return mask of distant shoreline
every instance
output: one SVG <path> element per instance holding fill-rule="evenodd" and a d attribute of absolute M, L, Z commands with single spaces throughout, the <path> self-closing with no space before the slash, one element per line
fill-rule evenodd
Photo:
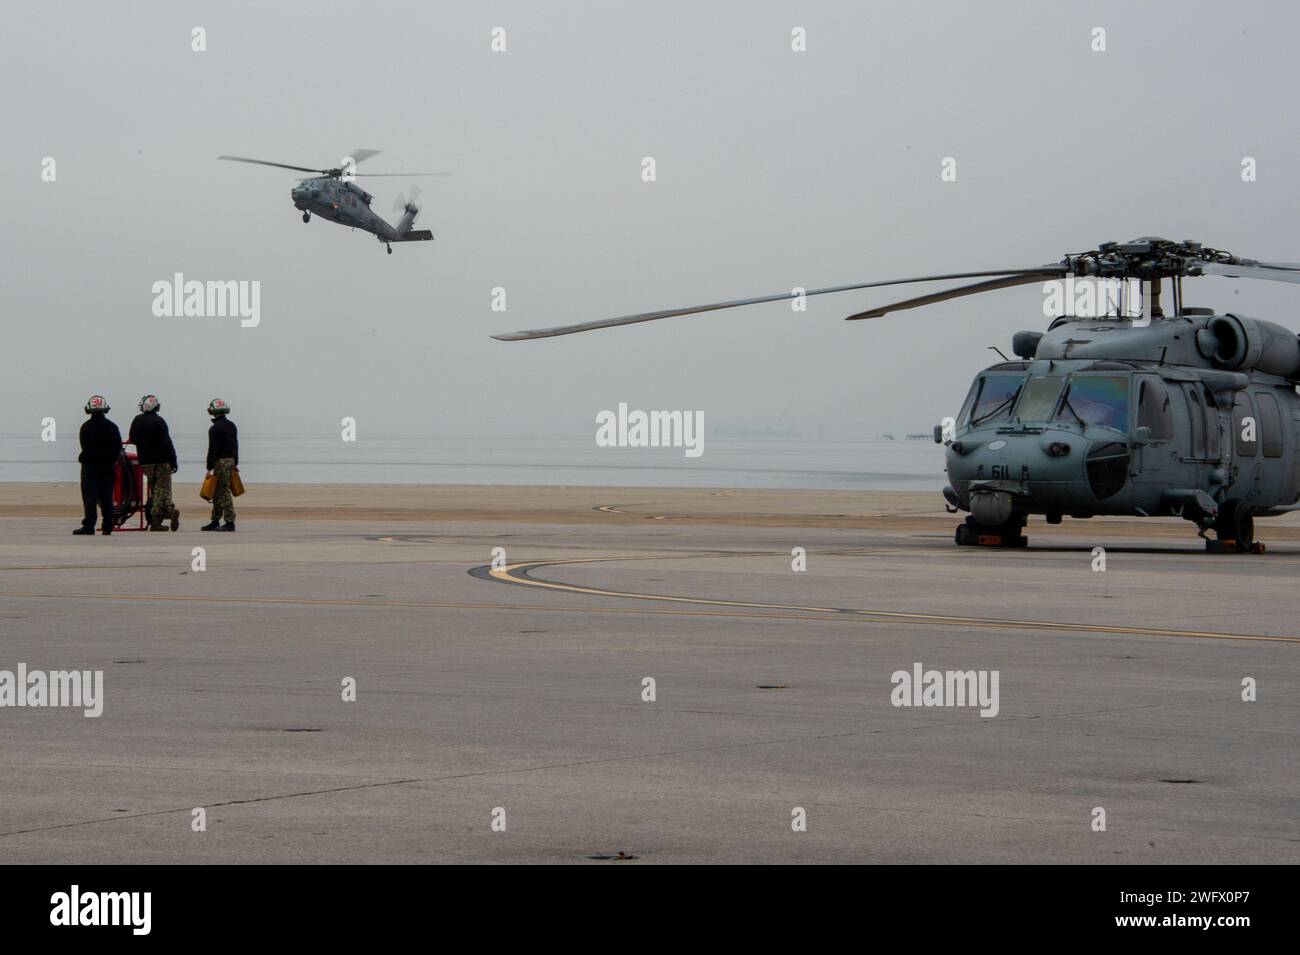
<path fill-rule="evenodd" d="M 684 520 L 765 525 L 845 526 L 889 516 L 933 517 L 943 515 L 941 496 L 935 492 L 593 486 L 401 484 L 250 483 L 248 493 L 235 501 L 238 513 L 260 519 L 358 520 L 514 520 L 526 522 L 629 523 L 647 520 Z M 48 482 L 0 483 L 0 517 L 75 517 L 82 511 L 78 488 L 74 483 Z M 199 515 L 209 507 L 198 496 L 197 482 L 176 482 L 174 496 L 183 514 Z"/>
<path fill-rule="evenodd" d="M 371 523 L 380 531 L 385 525 L 408 523 L 551 524 L 639 525 L 665 528 L 685 524 L 785 528 L 824 528 L 905 533 L 924 532 L 947 538 L 962 517 L 945 512 L 943 497 L 938 492 L 588 486 L 464 485 L 250 484 L 248 493 L 235 501 L 241 529 L 263 522 L 293 521 Z M 0 519 L 57 519 L 74 523 L 81 513 L 79 490 L 73 483 L 0 483 Z M 1188 523 L 1178 518 L 1115 517 L 1065 521 L 1054 528 L 1038 518 L 1031 520 L 1031 534 L 1070 537 L 1088 536 L 1095 527 L 1099 542 L 1120 532 L 1133 538 L 1195 540 Z M 182 531 L 193 530 L 210 507 L 198 497 L 197 482 L 176 483 L 175 496 L 182 513 Z M 1260 523 L 1262 538 L 1300 542 L 1300 512 Z"/>

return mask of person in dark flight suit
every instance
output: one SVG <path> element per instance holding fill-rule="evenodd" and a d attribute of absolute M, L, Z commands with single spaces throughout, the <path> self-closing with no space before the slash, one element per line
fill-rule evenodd
<path fill-rule="evenodd" d="M 103 535 L 111 535 L 114 524 L 113 490 L 114 486 L 114 468 L 122 451 L 122 440 L 119 427 L 106 417 L 110 407 L 105 398 L 96 394 L 88 400 L 84 410 L 89 417 L 80 430 L 81 491 L 84 509 L 82 526 L 72 533 L 81 536 L 94 534 L 97 505 L 101 515 Z"/>
<path fill-rule="evenodd" d="M 213 421 L 209 431 L 209 447 L 206 462 L 207 472 L 216 476 L 216 486 L 212 503 L 212 518 L 209 524 L 201 527 L 201 531 L 217 531 L 234 532 L 236 516 L 231 488 L 232 475 L 238 464 L 238 437 L 236 425 L 228 419 L 230 408 L 228 403 L 221 399 L 213 399 L 207 410 Z M 223 517 L 225 524 L 219 523 Z"/>

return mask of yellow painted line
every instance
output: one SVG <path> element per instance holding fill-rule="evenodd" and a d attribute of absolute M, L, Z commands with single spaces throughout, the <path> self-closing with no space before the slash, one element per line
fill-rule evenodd
<path fill-rule="evenodd" d="M 1300 644 L 1300 636 L 1245 634 L 1206 631 L 1132 627 L 1030 620 L 973 617 L 863 609 L 754 602 L 620 591 L 547 581 L 521 575 L 532 569 L 549 566 L 600 563 L 632 560 L 673 559 L 665 554 L 642 557 L 610 557 L 521 562 L 490 570 L 490 576 L 498 581 L 563 592 L 597 596 L 764 610 L 778 610 L 812 614 L 832 614 L 838 617 L 863 618 L 904 622 L 1003 628 L 1046 630 L 1180 638 L 1216 639 Z M 726 556 L 752 556 L 741 554 L 731 554 Z"/>
<path fill-rule="evenodd" d="M 876 610 L 737 601 L 609 590 L 522 577 L 519 573 L 538 567 L 625 561 L 670 560 L 729 557 L 768 556 L 779 552 L 711 552 L 707 553 L 559 559 L 516 563 L 489 570 L 489 576 L 502 582 L 567 593 L 736 609 L 722 610 L 531 606 L 527 605 L 447 601 L 389 601 L 353 598 L 255 597 L 200 595 L 154 595 L 82 592 L 67 593 L 0 592 L 0 598 L 89 599 L 149 602 L 184 602 L 244 605 L 252 604 L 315 607 L 349 607 L 384 610 L 479 609 L 539 613 L 617 614 L 755 619 L 774 619 L 822 622 L 892 622 L 989 628 L 1046 630 L 1144 636 L 1284 643 L 1300 643 L 1300 637 L 1082 624 L 1042 621 L 971 617 Z M 752 613 L 738 610 L 768 611 Z"/>
<path fill-rule="evenodd" d="M 594 508 L 595 511 L 604 513 L 617 514 L 628 516 L 640 516 L 649 520 L 663 520 L 667 519 L 667 515 L 638 515 L 632 512 L 622 510 L 615 505 L 602 505 Z"/>

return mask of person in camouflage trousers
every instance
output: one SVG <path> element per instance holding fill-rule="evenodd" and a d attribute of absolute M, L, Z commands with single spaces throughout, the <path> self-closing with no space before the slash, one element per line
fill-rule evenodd
<path fill-rule="evenodd" d="M 135 445 L 141 470 L 149 482 L 150 496 L 150 531 L 163 531 L 168 529 L 166 522 L 170 522 L 170 530 L 175 531 L 179 526 L 179 512 L 174 503 L 171 483 L 172 475 L 178 471 L 177 455 L 166 422 L 159 413 L 161 404 L 155 395 L 145 395 L 139 402 L 139 413 L 130 426 L 128 442 Z"/>
<path fill-rule="evenodd" d="M 224 519 L 225 525 L 220 529 L 233 531 L 236 515 L 233 504 L 233 496 L 231 490 L 231 478 L 235 465 L 234 459 L 228 457 L 216 459 L 212 470 L 216 478 L 216 487 L 213 499 L 212 518 L 213 524 Z"/>
<path fill-rule="evenodd" d="M 214 420 L 209 432 L 209 445 L 206 465 L 208 470 L 216 479 L 216 487 L 212 502 L 212 519 L 210 523 L 202 527 L 202 531 L 235 531 L 235 513 L 231 488 L 232 475 L 238 464 L 238 439 L 236 426 L 228 418 L 230 409 L 227 403 L 221 399 L 214 399 L 207 409 Z"/>
<path fill-rule="evenodd" d="M 147 479 L 150 491 L 150 531 L 177 530 L 179 526 L 179 511 L 175 506 L 172 489 L 172 466 L 167 464 L 156 464 L 141 465 L 141 471 Z"/>

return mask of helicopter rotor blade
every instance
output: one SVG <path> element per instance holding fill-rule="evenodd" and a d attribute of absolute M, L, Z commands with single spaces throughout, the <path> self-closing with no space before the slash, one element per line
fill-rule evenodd
<path fill-rule="evenodd" d="M 382 150 L 366 149 L 360 149 L 352 151 L 349 155 L 354 166 L 373 156 L 379 154 Z"/>
<path fill-rule="evenodd" d="M 274 162 L 252 158 L 229 155 L 222 155 L 217 158 L 222 160 L 269 166 L 328 176 L 337 177 L 344 171 L 342 167 L 323 168 L 309 167 Z M 423 176 L 446 177 L 454 174 L 446 172 L 400 172 L 398 173 L 353 173 L 354 176 L 389 177 L 412 176 Z M 379 154 L 380 150 L 361 149 L 353 152 L 350 157 L 354 166 L 374 155 Z"/>
<path fill-rule="evenodd" d="M 217 159 L 224 160 L 263 165 L 306 172 L 317 173 L 327 173 L 330 171 L 315 168 L 284 164 L 257 159 L 227 155 L 220 155 Z"/>
<path fill-rule="evenodd" d="M 846 316 L 846 321 L 854 321 L 881 317 L 892 312 L 919 307 L 952 299 L 1042 281 L 1049 274 L 1063 274 L 1063 270 L 1055 273 L 1038 272 L 1014 275 L 934 293 L 909 299 Z"/>
<path fill-rule="evenodd" d="M 1274 265 L 1267 266 L 1262 263 L 1235 265 L 1224 263 L 1201 263 L 1197 266 L 1202 274 L 1233 278 L 1251 278 L 1296 283 L 1300 283 L 1300 271 Z"/>
<path fill-rule="evenodd" d="M 626 325 L 743 306 L 789 300 L 799 296 L 792 292 L 630 315 L 571 325 L 498 334 L 490 337 L 504 341 L 518 341 L 561 336 L 603 328 Z M 997 276 L 1004 282 L 1008 276 L 1017 279 L 1012 284 L 1022 284 L 1044 277 L 1065 275 L 1066 268 L 1060 264 L 1023 269 L 1009 269 L 969 272 L 851 284 L 803 291 L 804 297 L 871 288 L 926 282 Z"/>

